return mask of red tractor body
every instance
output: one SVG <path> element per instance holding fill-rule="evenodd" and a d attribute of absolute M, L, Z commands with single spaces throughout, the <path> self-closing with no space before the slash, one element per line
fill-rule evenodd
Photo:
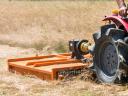
<path fill-rule="evenodd" d="M 114 22 L 119 29 L 120 29 L 121 26 L 122 28 L 122 25 L 127 32 L 128 32 L 128 18 L 124 18 L 120 16 L 105 16 L 105 19 L 102 21 L 110 21 Z"/>

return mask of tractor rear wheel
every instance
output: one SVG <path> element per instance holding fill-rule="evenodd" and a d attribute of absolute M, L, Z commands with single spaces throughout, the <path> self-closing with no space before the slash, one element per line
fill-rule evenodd
<path fill-rule="evenodd" d="M 105 35 L 98 39 L 98 41 L 96 43 L 94 53 L 94 66 L 96 71 L 96 75 L 97 75 L 99 81 L 107 83 L 112 83 L 117 79 L 118 75 L 119 64 L 120 64 L 118 49 L 115 43 L 115 42 L 111 36 L 107 36 Z"/>
<path fill-rule="evenodd" d="M 94 55 L 93 56 L 94 68 L 99 81 L 107 83 L 114 83 L 115 81 L 117 82 L 121 80 L 122 71 L 124 75 L 128 75 L 128 70 L 126 70 L 127 68 L 124 69 L 124 66 L 128 66 L 127 62 L 128 58 L 127 53 L 128 53 L 127 49 L 128 51 L 128 46 L 124 41 L 124 37 L 125 39 L 126 35 L 124 31 L 124 30 L 113 28 L 109 28 L 105 31 L 100 33 L 102 33 L 104 34 L 96 33 L 100 35 L 95 35 L 96 34 L 92 35 L 95 37 L 94 39 L 96 38 L 94 51 L 93 52 Z M 98 36 L 98 38 L 96 37 Z"/>

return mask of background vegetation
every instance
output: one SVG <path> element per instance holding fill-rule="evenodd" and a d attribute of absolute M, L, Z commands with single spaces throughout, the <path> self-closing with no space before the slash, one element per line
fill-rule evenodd
<path fill-rule="evenodd" d="M 3 44 L 8 44 L 11 46 L 15 46 L 29 48 L 35 48 L 41 50 L 45 49 L 50 50 L 59 50 L 60 46 L 62 48 L 62 52 L 68 50 L 67 45 L 69 40 L 74 39 L 86 39 L 90 40 L 91 43 L 92 41 L 92 34 L 100 29 L 100 26 L 104 24 L 102 21 L 105 15 L 111 15 L 111 10 L 117 8 L 116 2 L 110 1 L 112 2 L 106 1 L 98 1 L 94 0 L 93 2 L 89 1 L 80 0 L 82 1 L 56 1 L 50 2 L 52 1 L 47 1 L 37 2 L 39 1 L 31 2 L 23 1 L 21 2 L 12 0 L 12 2 L 8 2 L 0 1 L 0 43 Z"/>

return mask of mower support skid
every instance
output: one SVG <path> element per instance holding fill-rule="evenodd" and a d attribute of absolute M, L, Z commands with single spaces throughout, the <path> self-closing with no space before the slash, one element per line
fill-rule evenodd
<path fill-rule="evenodd" d="M 80 61 L 82 60 L 71 59 L 71 54 L 69 53 L 65 53 L 61 54 L 53 55 L 42 56 L 38 56 L 25 58 L 9 59 L 8 62 L 8 67 L 10 72 L 17 73 L 24 75 L 34 75 L 44 80 L 55 80 L 60 78 L 60 76 L 62 76 L 60 73 L 79 70 L 80 71 L 83 68 L 88 66 L 90 64 L 86 63 L 84 64 Z M 91 56 L 92 55 L 88 54 L 83 57 L 87 58 L 91 58 Z M 75 74 L 74 72 L 74 75 L 77 75 L 77 73 Z M 79 72 L 77 72 L 79 73 L 81 72 Z"/>

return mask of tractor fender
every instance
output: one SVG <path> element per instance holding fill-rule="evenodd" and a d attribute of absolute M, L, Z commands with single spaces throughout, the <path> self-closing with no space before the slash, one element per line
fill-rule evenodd
<path fill-rule="evenodd" d="M 120 16 L 106 16 L 105 19 L 102 20 L 105 21 L 109 20 L 114 22 L 118 27 L 122 25 L 123 25 L 126 31 L 128 32 L 128 21 L 126 19 L 122 19 L 122 17 Z"/>

